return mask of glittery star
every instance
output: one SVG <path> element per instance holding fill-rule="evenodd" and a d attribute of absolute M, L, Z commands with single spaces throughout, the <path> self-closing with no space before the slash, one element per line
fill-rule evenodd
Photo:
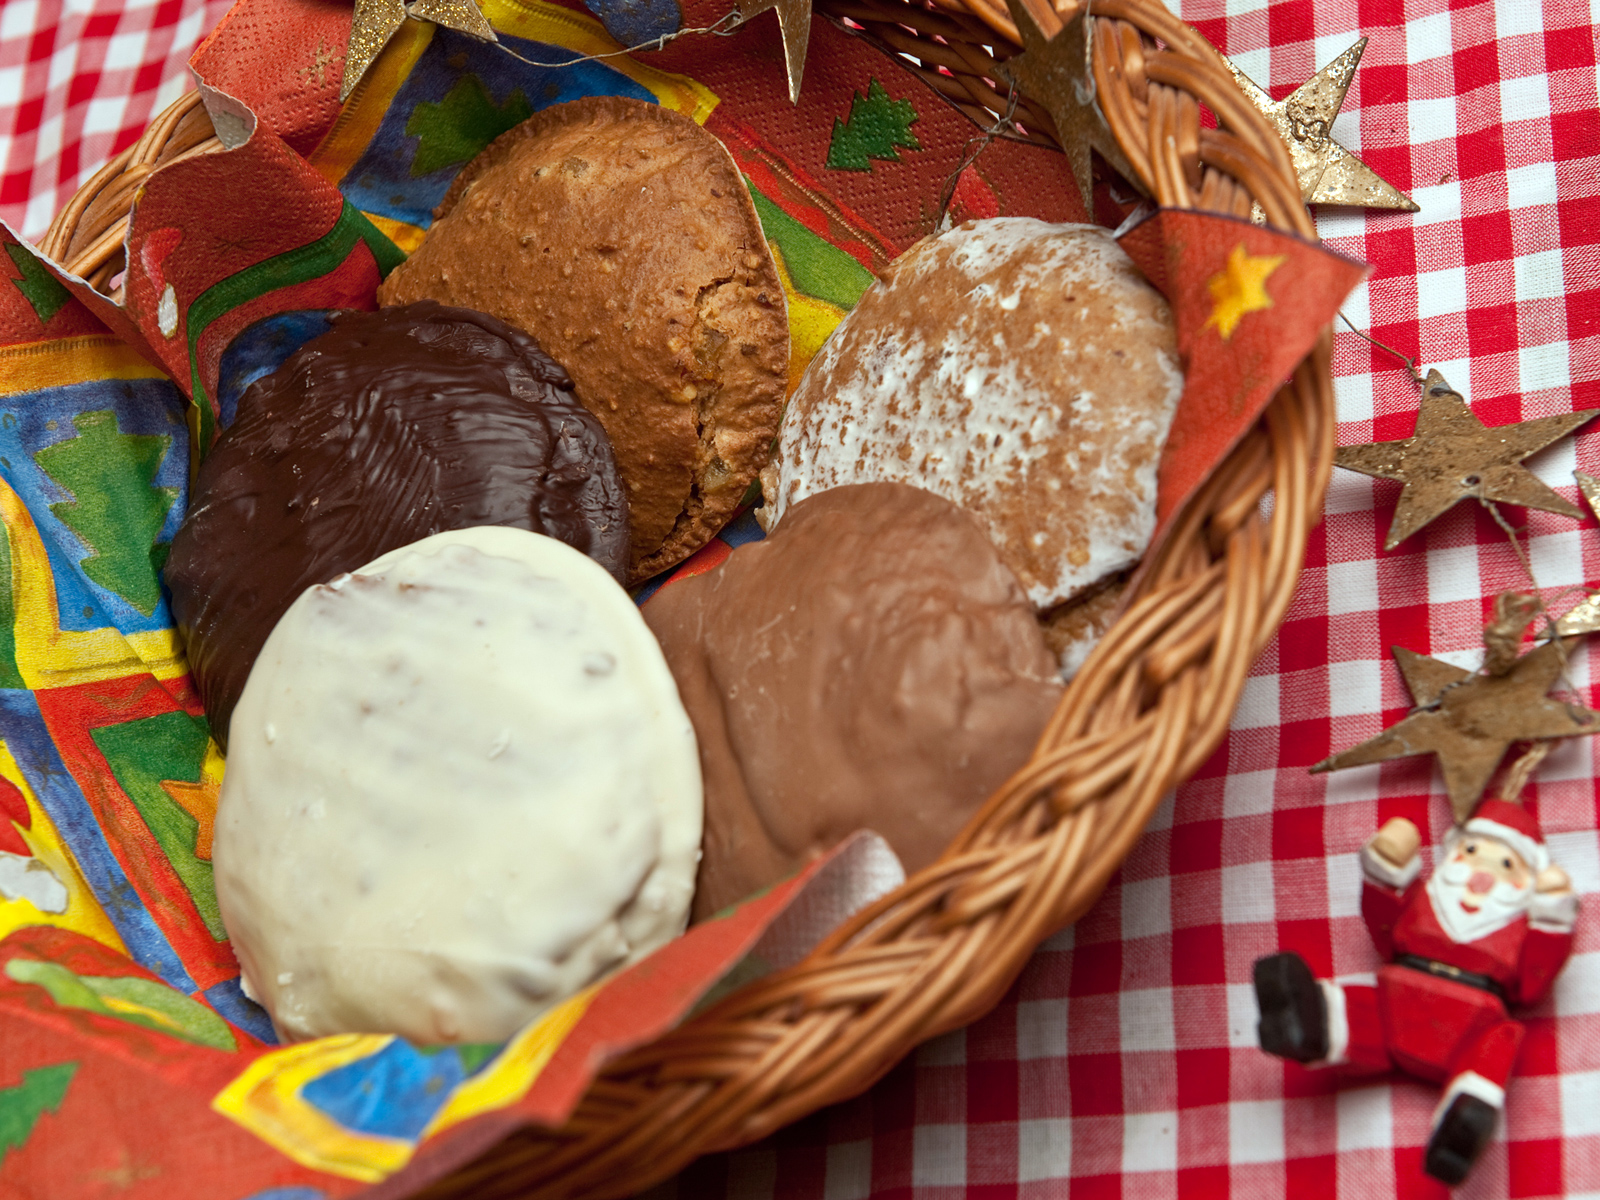
<path fill-rule="evenodd" d="M 1574 477 L 1584 498 L 1590 509 L 1596 516 L 1600 518 L 1600 480 L 1582 472 L 1574 472 Z"/>
<path fill-rule="evenodd" d="M 1331 136 L 1331 127 L 1341 108 L 1368 39 L 1363 37 L 1283 100 L 1276 102 L 1229 61 L 1228 65 L 1236 81 L 1251 102 L 1271 120 L 1288 147 L 1297 172 L 1304 202 L 1399 210 L 1416 212 L 1420 206 L 1380 177 Z"/>
<path fill-rule="evenodd" d="M 744 0 L 737 6 L 741 24 L 770 9 L 776 10 L 782 37 L 786 71 L 791 103 L 797 103 L 806 59 L 812 15 L 812 0 Z"/>
<path fill-rule="evenodd" d="M 1556 631 L 1560 636 L 1567 637 L 1600 632 L 1600 592 L 1591 592 L 1585 599 L 1576 605 L 1559 619 L 1556 624 Z"/>
<path fill-rule="evenodd" d="M 1515 504 L 1578 518 L 1581 512 L 1519 463 L 1594 418 L 1600 409 L 1556 415 L 1493 428 L 1486 427 L 1435 369 L 1428 374 L 1413 436 L 1402 440 L 1343 447 L 1336 450 L 1335 461 L 1339 466 L 1373 476 L 1405 482 L 1384 545 L 1389 550 L 1463 499 L 1470 497 Z"/>
<path fill-rule="evenodd" d="M 1552 640 L 1519 659 L 1501 676 L 1477 674 L 1396 646 L 1392 653 L 1417 707 L 1400 721 L 1370 740 L 1328 758 L 1311 768 L 1314 773 L 1370 764 L 1428 752 L 1437 757 L 1458 823 L 1468 819 L 1508 748 L 1518 741 L 1537 741 L 1600 733 L 1600 714 L 1545 695 L 1560 675 L 1566 659 L 1564 643 Z"/>
<path fill-rule="evenodd" d="M 1093 27 L 1088 0 L 1080 3 L 1065 22 L 1045 0 L 1006 0 L 1020 35 L 1023 52 L 998 65 L 998 73 L 1048 110 L 1088 214 L 1094 214 L 1091 150 L 1098 150 L 1108 163 L 1129 182 L 1137 179 L 1110 130 L 1096 100 L 1091 58 Z"/>
<path fill-rule="evenodd" d="M 1242 244 L 1238 244 L 1230 252 L 1224 269 L 1211 277 L 1206 283 L 1213 300 L 1213 309 L 1201 329 L 1216 328 L 1223 341 L 1228 341 L 1245 314 L 1271 308 L 1273 303 L 1264 286 L 1266 279 L 1284 263 L 1285 256 L 1250 256 Z"/>
<path fill-rule="evenodd" d="M 1557 632 L 1562 636 L 1569 636 L 1600 632 L 1600 591 L 1595 591 L 1561 617 L 1557 624 Z M 1580 491 L 1592 512 L 1600 517 L 1600 480 L 1581 472 L 1574 472 Z"/>
<path fill-rule="evenodd" d="M 408 6 L 409 14 L 414 18 L 427 21 L 466 33 L 483 41 L 497 41 L 495 31 L 481 10 L 477 0 L 411 0 Z"/>
<path fill-rule="evenodd" d="M 409 5 L 403 0 L 356 0 L 354 17 L 346 55 L 340 95 L 341 102 L 345 101 L 408 16 L 457 30 L 484 41 L 497 41 L 495 32 L 474 0 L 413 0 Z"/>

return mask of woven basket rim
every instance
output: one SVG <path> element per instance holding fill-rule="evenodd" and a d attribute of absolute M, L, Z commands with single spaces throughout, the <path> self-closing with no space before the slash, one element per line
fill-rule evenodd
<path fill-rule="evenodd" d="M 1331 333 L 1327 330 L 1255 426 L 1182 510 L 1169 536 L 1145 565 L 1120 617 L 1069 685 L 1032 758 L 988 801 L 938 861 L 840 927 L 800 964 L 756 980 L 604 1070 L 563 1128 L 524 1130 L 421 1194 L 431 1198 L 621 1197 L 668 1178 L 699 1155 L 756 1141 L 790 1121 L 863 1091 L 920 1041 L 970 1022 L 994 1006 L 1041 940 L 1083 913 L 1099 894 L 1166 793 L 1198 769 L 1224 736 L 1247 671 L 1287 611 L 1332 465 Z M 1111 133 L 1157 204 L 1249 217 L 1256 206 L 1273 225 L 1316 241 L 1287 149 L 1264 117 L 1245 101 L 1215 48 L 1155 0 L 1094 0 L 1095 81 Z M 984 126 L 1006 105 L 992 67 L 1019 48 L 1010 15 L 998 0 L 817 0 L 818 13 L 848 23 Z M 160 112 L 142 137 L 88 181 L 58 215 L 39 248 L 103 291 L 120 271 L 129 213 L 144 177 L 168 162 L 221 150 L 196 91 Z M 1044 109 L 1025 98 L 1018 107 L 1028 140 L 1056 144 Z M 1063 22 L 1046 0 L 1025 0 L 1048 36 Z M 1216 114 L 1218 129 L 1201 128 L 1201 106 Z M 1269 516 L 1259 502 L 1275 492 Z"/>

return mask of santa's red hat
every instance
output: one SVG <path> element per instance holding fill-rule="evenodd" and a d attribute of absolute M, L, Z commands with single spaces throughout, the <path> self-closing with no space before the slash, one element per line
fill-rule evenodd
<path fill-rule="evenodd" d="M 1495 838 L 1512 848 L 1536 875 L 1550 865 L 1550 857 L 1536 821 L 1522 806 L 1499 799 L 1489 799 L 1482 802 L 1463 828 L 1466 833 Z"/>

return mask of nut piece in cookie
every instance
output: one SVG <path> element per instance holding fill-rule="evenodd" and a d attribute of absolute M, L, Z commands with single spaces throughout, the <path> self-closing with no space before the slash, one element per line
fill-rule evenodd
<path fill-rule="evenodd" d="M 487 312 L 530 332 L 572 378 L 577 396 L 606 427 L 627 490 L 633 539 L 629 576 L 638 581 L 674 565 L 709 540 L 733 513 L 769 454 L 784 396 L 789 353 L 786 305 L 778 275 L 742 176 L 724 146 L 692 120 L 666 108 L 619 97 L 592 97 L 548 108 L 502 136 L 462 171 L 436 213 L 436 220 L 417 252 L 389 276 L 378 296 L 385 306 L 430 298 Z"/>
<path fill-rule="evenodd" d="M 790 402 L 774 461 L 763 474 L 763 523 L 771 527 L 796 500 L 845 484 L 881 480 L 908 483 L 933 491 L 976 515 L 1038 610 L 1049 610 L 1139 560 L 1154 529 L 1157 463 L 1183 386 L 1171 310 L 1107 233 L 1098 227 L 1049 224 L 1029 218 L 1002 218 L 968 223 L 912 248 L 866 293 L 813 361 Z"/>
<path fill-rule="evenodd" d="M 769 539 L 737 548 L 716 570 L 669 584 L 643 607 L 644 618 L 659 640 L 696 729 L 706 790 L 706 834 L 693 911 L 697 920 L 779 880 L 858 829 L 871 828 L 886 838 L 910 872 L 931 863 L 990 794 L 1026 761 L 1062 692 L 1055 661 L 1022 590 L 970 514 L 922 489 L 882 483 L 834 489 L 798 504 Z"/>

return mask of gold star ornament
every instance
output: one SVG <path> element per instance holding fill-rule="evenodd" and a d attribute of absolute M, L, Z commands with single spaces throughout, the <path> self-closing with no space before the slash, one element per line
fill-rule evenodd
<path fill-rule="evenodd" d="M 1582 494 L 1590 509 L 1596 516 L 1600 518 L 1600 480 L 1582 472 L 1574 472 L 1574 477 Z"/>
<path fill-rule="evenodd" d="M 1046 0 L 1006 0 L 1022 40 L 1023 51 L 996 67 L 1002 78 L 1045 107 L 1053 122 L 1089 218 L 1094 214 L 1091 150 L 1095 150 L 1132 185 L 1138 178 L 1115 139 L 1096 101 L 1092 63 L 1093 21 L 1088 0 L 1081 0 L 1065 22 Z"/>
<path fill-rule="evenodd" d="M 1420 206 L 1379 176 L 1331 136 L 1331 127 L 1341 108 L 1368 39 L 1362 38 L 1283 100 L 1277 102 L 1229 61 L 1228 65 L 1237 83 L 1251 102 L 1271 120 L 1288 147 L 1299 178 L 1304 203 L 1344 205 L 1417 212 Z"/>
<path fill-rule="evenodd" d="M 1468 819 L 1511 744 L 1600 733 L 1600 713 L 1545 695 L 1561 674 L 1566 660 L 1565 643 L 1552 640 L 1513 662 L 1502 676 L 1478 674 L 1399 647 L 1393 648 L 1394 657 L 1416 706 L 1406 717 L 1370 740 L 1328 758 L 1311 768 L 1314 774 L 1427 753 L 1436 755 L 1457 822 Z"/>
<path fill-rule="evenodd" d="M 340 94 L 341 103 L 347 99 L 360 80 L 408 17 L 451 28 L 483 41 L 498 41 L 495 32 L 475 0 L 399 0 L 356 0 L 354 17 L 346 55 Z"/>
<path fill-rule="evenodd" d="M 1524 460 L 1600 414 L 1600 409 L 1556 415 L 1493 428 L 1486 427 L 1435 369 L 1427 376 L 1414 434 L 1403 440 L 1337 448 L 1335 464 L 1372 476 L 1400 481 L 1405 484 L 1385 541 L 1387 551 L 1465 498 L 1510 503 L 1578 518 L 1580 511 L 1520 464 Z"/>
<path fill-rule="evenodd" d="M 1582 601 L 1561 617 L 1556 624 L 1556 631 L 1560 636 L 1568 637 L 1600 632 L 1600 592 L 1592 592 Z"/>
<path fill-rule="evenodd" d="M 742 0 L 738 5 L 739 25 L 770 9 L 776 9 L 783 44 L 786 73 L 791 103 L 797 103 L 806 59 L 812 15 L 812 0 Z"/>
<path fill-rule="evenodd" d="M 1592 593 L 1557 621 L 1557 632 L 1562 636 L 1570 636 L 1600 632 L 1600 590 Z M 1600 480 L 1581 472 L 1575 472 L 1574 476 L 1581 492 L 1592 512 L 1600 517 Z"/>

